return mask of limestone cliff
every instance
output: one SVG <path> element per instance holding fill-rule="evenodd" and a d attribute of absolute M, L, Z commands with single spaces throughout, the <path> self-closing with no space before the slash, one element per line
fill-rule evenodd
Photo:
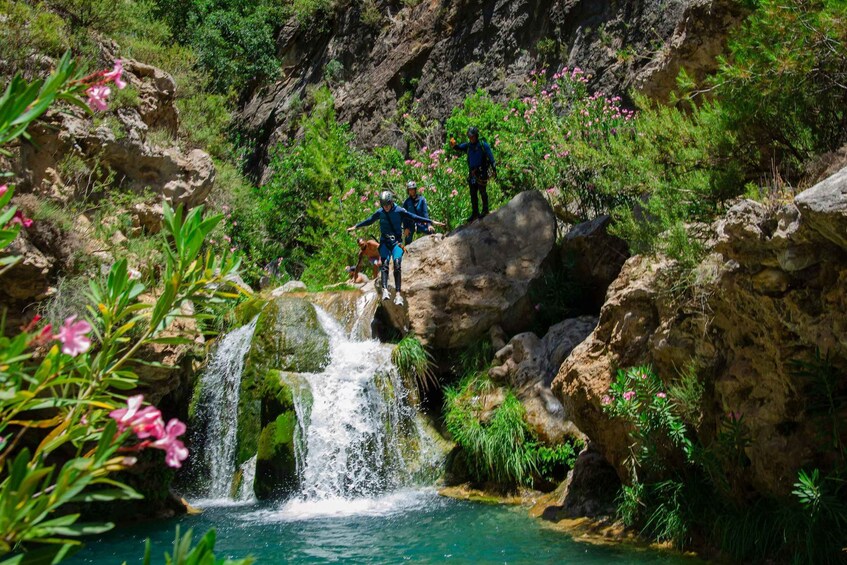
<path fill-rule="evenodd" d="M 729 0 L 674 0 L 667 2 L 571 0 L 482 0 L 402 2 L 395 0 L 369 0 L 341 6 L 324 21 L 301 24 L 296 18 L 284 25 L 276 41 L 283 68 L 281 79 L 252 93 L 241 111 L 241 125 L 256 141 L 253 170 L 263 173 L 269 148 L 297 132 L 299 116 L 308 100 L 310 89 L 326 79 L 335 97 L 339 120 L 350 123 L 360 145 L 368 147 L 390 145 L 403 149 L 406 144 L 400 127 L 404 111 L 427 117 L 442 125 L 454 107 L 475 90 L 483 89 L 499 100 L 516 91 L 530 71 L 542 67 L 580 66 L 592 75 L 590 89 L 626 93 L 632 88 L 663 101 L 674 86 L 680 68 L 697 78 L 713 68 L 728 31 L 740 16 L 738 4 Z"/>
<path fill-rule="evenodd" d="M 740 414 L 751 441 L 744 451 L 749 462 L 742 472 L 747 483 L 758 492 L 773 496 L 790 493 L 798 469 L 805 465 L 828 466 L 833 452 L 826 439 L 826 426 L 814 409 L 816 390 L 802 364 L 814 360 L 817 351 L 828 360 L 829 369 L 838 375 L 832 395 L 842 395 L 847 364 L 847 297 L 845 283 L 847 279 L 847 168 L 796 197 L 792 202 L 770 208 L 750 200 L 741 201 L 711 227 L 709 250 L 688 287 L 680 291 L 672 261 L 631 257 L 608 292 L 597 329 L 563 362 L 552 388 L 564 405 L 568 417 L 595 442 L 624 478 L 623 463 L 629 452 L 627 430 L 602 412 L 601 401 L 618 369 L 650 362 L 667 384 L 692 364 L 706 388 L 700 434 L 713 438 L 728 413 Z M 835 405 L 836 417 L 844 417 L 842 406 Z"/>

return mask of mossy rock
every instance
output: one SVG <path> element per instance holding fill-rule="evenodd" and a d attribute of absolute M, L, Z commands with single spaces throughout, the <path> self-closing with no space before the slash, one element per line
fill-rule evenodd
<path fill-rule="evenodd" d="M 299 480 L 295 452 L 295 432 L 298 420 L 293 408 L 278 417 L 262 429 L 259 439 L 256 472 L 254 483 L 254 493 L 259 500 L 284 498 L 299 489 Z"/>
<path fill-rule="evenodd" d="M 247 324 L 257 315 L 260 314 L 262 310 L 266 305 L 268 301 L 264 298 L 257 296 L 255 296 L 241 303 L 236 307 L 235 314 L 236 321 L 239 326 Z"/>
<path fill-rule="evenodd" d="M 240 390 L 236 459 L 237 466 L 249 459 L 257 452 L 260 435 L 264 429 L 282 413 L 293 408 L 291 390 L 284 387 L 281 376 L 285 373 L 319 372 L 329 363 L 329 339 L 319 322 L 314 306 L 302 298 L 286 295 L 274 299 L 265 306 L 260 315 L 245 363 Z"/>

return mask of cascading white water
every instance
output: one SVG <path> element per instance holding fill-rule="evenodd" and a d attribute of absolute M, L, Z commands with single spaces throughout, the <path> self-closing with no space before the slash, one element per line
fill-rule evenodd
<path fill-rule="evenodd" d="M 205 427 L 204 432 L 205 442 L 203 452 L 205 467 L 209 473 L 208 482 L 203 496 L 212 499 L 225 499 L 231 496 L 232 481 L 235 470 L 235 455 L 239 392 L 245 357 L 249 349 L 258 318 L 256 315 L 250 323 L 224 336 L 213 354 L 208 366 L 201 379 L 201 394 L 197 408 L 197 418 Z"/>
<path fill-rule="evenodd" d="M 298 413 L 304 433 L 303 444 L 305 455 L 302 465 L 300 501 L 319 501 L 338 498 L 351 499 L 375 496 L 408 483 L 411 478 L 408 449 L 404 450 L 403 439 L 418 431 L 414 421 L 415 409 L 408 400 L 408 393 L 391 361 L 391 347 L 374 340 L 356 341 L 327 313 L 317 307 L 319 321 L 330 338 L 331 361 L 322 373 L 304 374 L 310 386 L 313 400 L 310 414 Z"/>
<path fill-rule="evenodd" d="M 255 478 L 257 462 L 257 455 L 255 455 L 241 465 L 241 482 L 239 486 L 237 500 L 243 502 L 249 502 L 254 500 L 255 496 L 253 488 L 253 483 Z"/>

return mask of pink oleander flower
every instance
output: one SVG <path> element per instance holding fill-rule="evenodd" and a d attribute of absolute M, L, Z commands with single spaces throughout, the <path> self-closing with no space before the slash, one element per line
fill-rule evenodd
<path fill-rule="evenodd" d="M 75 322 L 76 316 L 67 317 L 55 338 L 59 340 L 62 344 L 62 352 L 74 357 L 85 352 L 90 348 L 91 340 L 85 335 L 93 329 L 89 323 L 83 320 Z"/>
<path fill-rule="evenodd" d="M 656 397 L 662 399 L 666 399 L 667 397 L 666 393 L 664 392 L 658 392 L 656 395 Z"/>
<path fill-rule="evenodd" d="M 4 196 L 8 190 L 8 186 L 5 184 L 1 185 L 0 186 L 0 197 Z"/>
<path fill-rule="evenodd" d="M 743 415 L 739 412 L 732 411 L 727 414 L 728 419 L 735 422 L 739 421 Z"/>
<path fill-rule="evenodd" d="M 124 89 L 126 86 L 126 82 L 122 80 L 123 67 L 122 60 L 116 60 L 112 71 L 105 72 L 103 76 L 106 81 L 113 81 L 118 89 Z"/>
<path fill-rule="evenodd" d="M 96 85 L 91 87 L 85 92 L 88 97 L 88 104 L 91 109 L 95 111 L 104 111 L 108 109 L 107 100 L 111 93 L 111 89 L 104 85 Z"/>
<path fill-rule="evenodd" d="M 608 395 L 604 395 L 601 400 L 601 404 L 605 406 L 610 405 L 612 402 L 612 398 Z"/>
<path fill-rule="evenodd" d="M 131 428 L 140 439 L 152 437 L 158 439 L 164 434 L 164 425 L 161 413 L 158 409 L 152 406 L 141 408 L 143 401 L 143 395 L 139 394 L 131 397 L 127 399 L 127 408 L 123 408 L 114 410 L 108 415 L 117 422 L 119 433 Z"/>
<path fill-rule="evenodd" d="M 456 197 L 458 195 L 458 191 L 455 189 L 450 193 L 451 198 Z"/>
<path fill-rule="evenodd" d="M 623 394 L 623 396 L 624 400 L 629 401 L 633 399 L 636 395 L 637 394 L 633 391 L 628 391 Z"/>
<path fill-rule="evenodd" d="M 449 166 L 446 170 L 446 173 L 449 174 L 453 174 L 453 169 L 450 167 Z"/>
<path fill-rule="evenodd" d="M 10 220 L 10 224 L 18 224 L 26 228 L 30 228 L 33 224 L 33 220 L 24 216 L 22 212 L 19 210 L 15 212 L 15 213 L 12 219 Z"/>
<path fill-rule="evenodd" d="M 188 458 L 189 451 L 177 437 L 185 433 L 186 427 L 184 423 L 174 418 L 169 421 L 165 427 L 163 433 L 159 439 L 152 443 L 152 447 L 166 451 L 165 461 L 168 466 L 175 468 L 181 467 L 181 462 Z"/>

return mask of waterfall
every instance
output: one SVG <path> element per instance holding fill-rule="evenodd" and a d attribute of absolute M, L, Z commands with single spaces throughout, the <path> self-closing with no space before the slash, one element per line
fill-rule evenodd
<path fill-rule="evenodd" d="M 375 496 L 411 482 L 409 459 L 414 455 L 404 441 L 417 434 L 415 422 L 415 409 L 409 401 L 409 393 L 391 362 L 391 346 L 374 340 L 356 341 L 326 312 L 317 307 L 318 318 L 330 339 L 331 362 L 321 373 L 303 374 L 310 386 L 313 399 L 310 414 L 298 414 L 304 435 L 300 501 L 319 501 L 337 498 L 350 499 Z"/>
<path fill-rule="evenodd" d="M 258 318 L 256 315 L 250 323 L 228 334 L 221 339 L 201 379 L 201 393 L 197 408 L 198 421 L 203 423 L 205 443 L 202 451 L 204 458 L 204 467 L 208 473 L 208 481 L 203 497 L 214 499 L 225 499 L 231 497 L 232 481 L 235 470 L 235 455 L 239 392 L 245 357 L 249 349 Z M 255 457 L 252 470 L 255 471 Z"/>

